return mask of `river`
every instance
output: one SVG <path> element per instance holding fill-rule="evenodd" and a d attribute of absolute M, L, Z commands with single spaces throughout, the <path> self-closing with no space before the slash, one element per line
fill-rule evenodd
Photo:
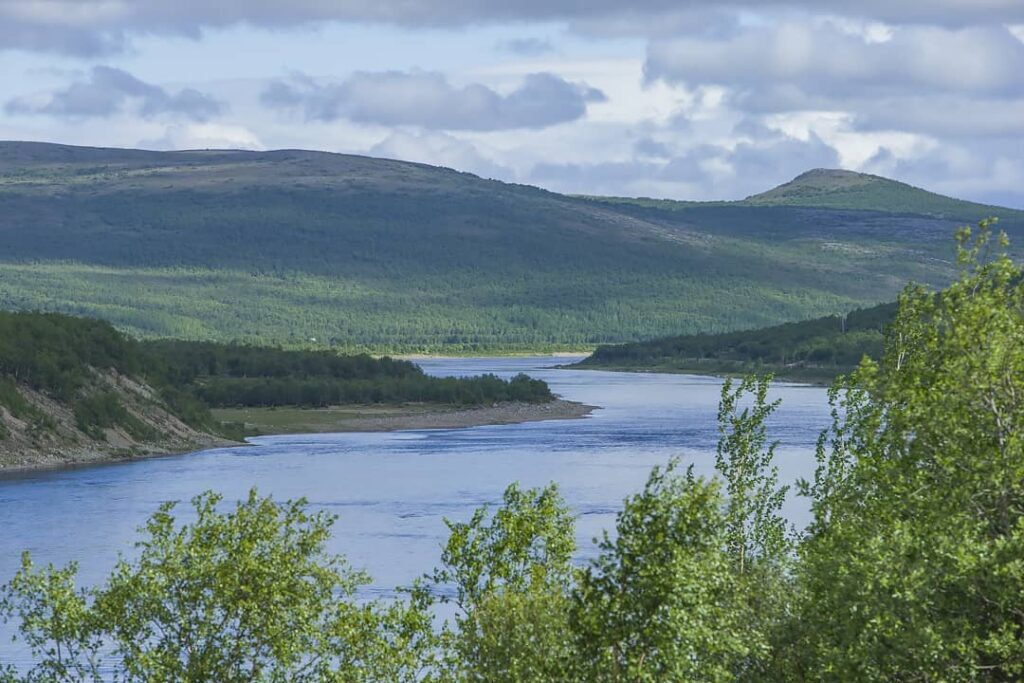
<path fill-rule="evenodd" d="M 680 375 L 561 370 L 551 366 L 572 359 L 530 358 L 468 358 L 419 361 L 427 372 L 437 375 L 466 375 L 490 372 L 507 377 L 523 371 L 547 381 L 562 397 L 602 407 L 588 418 L 464 429 L 261 437 L 248 446 L 70 470 L 22 473 L 0 477 L 0 583 L 9 579 L 17 569 L 20 551 L 29 550 L 38 563 L 78 561 L 82 583 L 96 583 L 110 570 L 120 551 L 130 553 L 138 527 L 162 500 L 183 500 L 211 488 L 232 500 L 244 497 L 251 486 L 280 499 L 306 497 L 313 506 L 339 515 L 330 547 L 373 576 L 365 595 L 387 594 L 435 566 L 446 534 L 443 519 L 465 520 L 478 505 L 497 501 L 510 481 L 534 487 L 555 480 L 577 516 L 582 559 L 593 551 L 592 537 L 611 526 L 624 497 L 640 489 L 651 468 L 677 455 L 699 474 L 713 474 L 717 404 L 722 381 L 715 378 Z M 828 421 L 827 393 L 822 388 L 779 383 L 772 392 L 783 403 L 770 424 L 770 435 L 781 442 L 777 460 L 783 481 L 813 475 L 815 440 Z M 793 496 L 784 511 L 796 526 L 807 522 L 807 501 Z"/>

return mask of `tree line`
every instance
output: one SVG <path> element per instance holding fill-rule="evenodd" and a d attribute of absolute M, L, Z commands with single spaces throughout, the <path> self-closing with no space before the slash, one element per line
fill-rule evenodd
<path fill-rule="evenodd" d="M 96 371 L 110 371 L 149 383 L 172 412 L 196 429 L 218 430 L 208 408 L 227 406 L 291 406 L 314 407 L 351 403 L 395 403 L 418 402 L 464 405 L 479 405 L 510 401 L 547 402 L 555 399 L 546 383 L 523 375 L 505 380 L 493 375 L 465 378 L 440 378 L 429 376 L 412 362 L 366 355 L 342 355 L 331 351 L 297 350 L 242 345 L 167 340 L 139 341 L 120 333 L 107 322 L 52 313 L 0 312 L 0 403 L 11 415 L 33 420 L 44 431 L 54 425 L 22 395 L 18 387 L 24 385 L 72 406 L 78 429 L 97 439 L 106 427 L 121 426 L 140 437 L 149 433 L 127 410 L 114 391 L 96 386 Z"/>
<path fill-rule="evenodd" d="M 720 372 L 771 371 L 790 375 L 799 374 L 801 370 L 818 370 L 817 375 L 831 378 L 854 370 L 863 357 L 880 358 L 883 350 L 885 328 L 895 315 L 896 303 L 889 303 L 845 313 L 757 329 L 715 334 L 704 333 L 669 337 L 619 345 L 599 346 L 591 356 L 581 362 L 580 366 L 631 368 L 658 368 Z"/>
<path fill-rule="evenodd" d="M 612 532 L 597 540 L 597 556 L 583 564 L 575 562 L 574 516 L 554 484 L 533 490 L 511 485 L 496 508 L 481 507 L 467 520 L 453 520 L 437 566 L 394 599 L 358 600 L 355 591 L 369 579 L 324 549 L 334 518 L 299 501 L 278 502 L 254 493 L 228 510 L 212 492 L 195 497 L 189 521 L 180 521 L 171 502 L 162 506 L 144 526 L 137 554 L 120 562 L 102 587 L 76 588 L 74 566 L 37 568 L 26 554 L 21 571 L 0 592 L 3 615 L 20 625 L 20 637 L 36 655 L 31 671 L 7 671 L 8 681 L 98 681 L 113 674 L 120 681 L 434 681 L 438 682 L 903 681 L 994 682 L 1024 678 L 1024 568 L 1024 285 L 1021 270 L 993 244 L 987 223 L 977 234 L 959 232 L 960 278 L 940 295 L 912 286 L 901 295 L 879 360 L 865 359 L 830 390 L 834 421 L 818 442 L 815 473 L 796 487 L 810 502 L 813 520 L 805 530 L 790 530 L 780 512 L 788 491 L 779 481 L 766 423 L 778 404 L 768 398 L 768 376 L 724 383 L 720 401 L 716 477 L 699 478 L 676 462 L 654 469 L 642 490 L 626 499 Z M 444 602 L 452 617 L 441 619 L 437 607 Z"/>

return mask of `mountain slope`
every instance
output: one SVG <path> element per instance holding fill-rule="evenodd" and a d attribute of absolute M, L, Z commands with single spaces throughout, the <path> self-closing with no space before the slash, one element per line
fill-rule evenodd
<path fill-rule="evenodd" d="M 104 318 L 137 335 L 262 342 L 380 351 L 476 351 L 566 349 L 696 331 L 723 331 L 803 318 L 890 299 L 909 278 L 937 285 L 950 277 L 947 243 L 959 220 L 942 216 L 782 205 L 724 204 L 648 205 L 571 197 L 420 164 L 296 150 L 155 152 L 72 147 L 39 143 L 0 143 L 0 307 L 55 310 Z"/>

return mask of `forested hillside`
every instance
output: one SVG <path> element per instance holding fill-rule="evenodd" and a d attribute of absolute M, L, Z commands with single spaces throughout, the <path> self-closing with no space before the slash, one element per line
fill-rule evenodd
<path fill-rule="evenodd" d="M 823 315 L 891 299 L 908 279 L 938 285 L 953 274 L 942 245 L 954 226 L 971 217 L 948 214 L 894 212 L 891 201 L 877 211 L 788 205 L 644 203 L 569 197 L 420 164 L 305 151 L 246 152 L 230 151 L 152 152 L 10 142 L 0 146 L 0 307 L 52 310 L 104 318 L 137 336 L 333 347 L 349 350 L 443 352 L 574 349 L 673 334 L 728 331 Z M 987 206 L 1011 233 L 1020 227 L 1020 213 Z"/>
<path fill-rule="evenodd" d="M 491 375 L 456 379 L 431 377 L 411 362 L 365 356 L 342 356 L 330 351 L 305 351 L 181 341 L 139 342 L 116 330 L 108 322 L 56 314 L 0 312 L 0 469 L 14 465 L 59 464 L 141 454 L 190 450 L 228 442 L 222 437 L 239 438 L 241 426 L 217 423 L 210 411 L 211 407 L 327 406 L 357 404 L 425 404 L 443 406 L 477 406 L 504 403 L 546 403 L 555 400 L 546 383 L 521 375 L 507 381 Z"/>
<path fill-rule="evenodd" d="M 879 358 L 883 349 L 885 327 L 892 321 L 897 305 L 889 303 L 848 313 L 764 328 L 726 333 L 685 335 L 628 344 L 602 346 L 574 367 L 724 374 L 740 374 L 750 372 L 771 372 L 780 377 L 817 380 L 830 380 L 839 374 L 852 371 L 864 357 Z"/>
<path fill-rule="evenodd" d="M 138 454 L 188 450 L 225 443 L 215 432 L 208 409 L 192 396 L 171 386 L 153 387 L 148 357 L 137 344 L 104 322 L 55 314 L 0 313 L 0 468 L 23 465 L 55 465 Z"/>

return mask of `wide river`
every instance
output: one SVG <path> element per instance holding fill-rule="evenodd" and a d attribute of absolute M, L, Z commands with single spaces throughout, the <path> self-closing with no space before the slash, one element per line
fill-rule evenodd
<path fill-rule="evenodd" d="M 522 371 L 543 379 L 562 397 L 602 407 L 586 419 L 445 430 L 260 437 L 247 446 L 86 468 L 5 475 L 0 480 L 0 584 L 16 572 L 21 551 L 30 550 L 38 563 L 78 561 L 83 583 L 99 582 L 122 552 L 130 553 L 138 527 L 162 500 L 184 500 L 211 488 L 232 500 L 244 497 L 251 486 L 281 499 L 301 497 L 339 516 L 330 547 L 373 576 L 367 595 L 384 594 L 431 569 L 437 562 L 446 531 L 442 519 L 465 520 L 477 506 L 499 500 L 503 489 L 514 480 L 531 487 L 555 481 L 578 517 L 578 534 L 584 558 L 594 549 L 590 539 L 613 524 L 624 497 L 640 489 L 651 468 L 677 455 L 701 474 L 713 473 L 717 404 L 722 381 L 714 378 L 679 375 L 560 370 L 550 367 L 569 358 L 470 358 L 421 361 L 425 371 L 437 375 L 468 375 L 490 372 L 507 377 Z M 815 440 L 828 421 L 827 395 L 822 388 L 779 384 L 772 393 L 783 401 L 770 426 L 771 437 L 780 441 L 777 464 L 785 481 L 813 475 Z M 785 512 L 799 526 L 807 522 L 807 502 L 792 496 Z"/>

